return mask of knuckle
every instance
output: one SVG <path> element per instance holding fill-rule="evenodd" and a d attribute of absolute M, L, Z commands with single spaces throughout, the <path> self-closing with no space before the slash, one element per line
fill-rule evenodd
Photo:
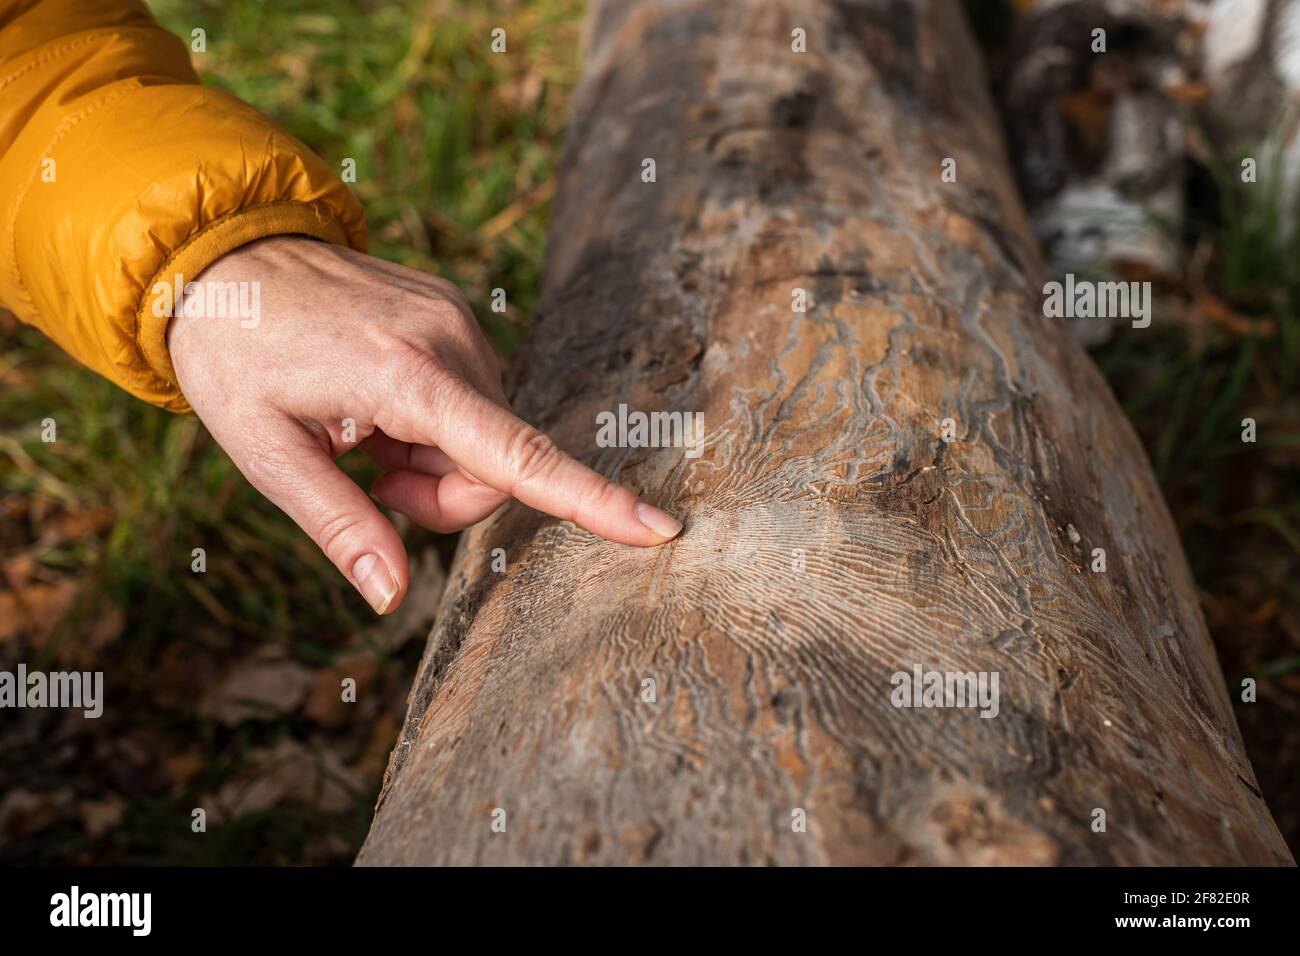
<path fill-rule="evenodd" d="M 433 391 L 439 391 L 447 381 L 449 370 L 436 351 L 420 349 L 404 344 L 394 350 L 383 360 L 382 373 L 387 380 L 384 384 L 390 393 L 409 397 L 428 396 Z"/>
<path fill-rule="evenodd" d="M 260 441 L 245 448 L 239 466 L 241 471 L 252 486 L 264 494 L 273 493 L 287 484 L 293 472 L 293 461 L 292 456 L 268 443 Z"/>
<path fill-rule="evenodd" d="M 507 459 L 512 477 L 512 491 L 518 487 L 543 482 L 553 476 L 563 459 L 563 454 L 550 437 L 532 426 L 522 426 L 510 440 Z"/>
<path fill-rule="evenodd" d="M 452 316 L 462 321 L 473 321 L 473 311 L 468 299 L 462 290 L 452 282 L 439 278 L 435 278 L 435 296 L 436 308 L 445 315 Z"/>
<path fill-rule="evenodd" d="M 478 325 L 467 299 L 455 286 L 448 285 L 447 289 L 437 289 L 408 303 L 406 309 L 415 319 L 412 334 L 422 339 L 463 336 L 468 328 Z"/>
<path fill-rule="evenodd" d="M 422 430 L 435 429 L 454 409 L 463 398 L 464 378 L 438 350 L 405 344 L 393 350 L 371 377 L 367 387 L 376 405 L 381 411 L 375 424 L 391 434 L 409 435 Z"/>
<path fill-rule="evenodd" d="M 349 541 L 354 540 L 363 523 L 359 516 L 345 513 L 328 518 L 317 526 L 312 534 L 313 539 L 324 553 L 336 563 L 344 564 L 349 550 Z"/>
<path fill-rule="evenodd" d="M 624 490 L 611 482 L 601 479 L 594 479 L 589 483 L 585 484 L 577 499 L 577 511 L 581 514 L 588 515 L 604 511 L 612 505 Z"/>

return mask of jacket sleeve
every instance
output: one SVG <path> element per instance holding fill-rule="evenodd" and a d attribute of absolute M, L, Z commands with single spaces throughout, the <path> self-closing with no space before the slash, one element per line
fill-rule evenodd
<path fill-rule="evenodd" d="M 273 234 L 296 233 L 365 250 L 364 217 L 358 201 L 329 166 L 303 144 L 236 97 L 199 84 L 184 43 L 158 26 L 139 0 L 0 0 L 0 303 L 42 331 L 76 359 L 141 398 L 177 412 L 190 410 L 178 387 L 166 345 L 167 310 L 151 306 L 164 285 L 174 289 L 177 275 L 186 283 L 223 254 L 249 241 Z"/>

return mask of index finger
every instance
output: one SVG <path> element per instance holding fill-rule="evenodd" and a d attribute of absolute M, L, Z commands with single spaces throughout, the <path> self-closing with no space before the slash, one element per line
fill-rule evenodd
<path fill-rule="evenodd" d="M 539 510 L 574 523 L 609 540 L 636 546 L 655 546 L 674 538 L 683 528 L 679 521 L 567 455 L 546 435 L 463 382 L 448 388 L 450 400 L 442 408 L 430 435 L 420 440 L 438 445 L 456 463 L 479 480 Z"/>

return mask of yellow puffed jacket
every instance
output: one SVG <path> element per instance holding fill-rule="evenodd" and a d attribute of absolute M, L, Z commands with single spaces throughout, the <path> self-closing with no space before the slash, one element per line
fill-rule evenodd
<path fill-rule="evenodd" d="M 222 254 L 259 237 L 294 232 L 365 250 L 364 214 L 355 197 L 321 158 L 267 118 L 231 95 L 199 84 L 185 43 L 157 25 L 139 0 L 0 0 L 0 303 L 49 336 L 73 357 L 139 397 L 175 411 L 187 411 L 166 347 L 166 318 L 153 315 L 151 290 L 172 285 L 178 273 L 187 283 Z"/>

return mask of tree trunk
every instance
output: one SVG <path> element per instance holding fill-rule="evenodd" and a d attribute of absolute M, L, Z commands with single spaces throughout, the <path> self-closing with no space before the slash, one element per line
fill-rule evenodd
<path fill-rule="evenodd" d="M 1138 440 L 1088 357 L 1043 309 L 1042 281 L 972 39 L 955 4 L 869 0 L 609 0 L 597 4 L 555 209 L 542 306 L 520 371 L 514 406 L 577 456 L 685 520 L 685 533 L 659 550 L 618 546 L 516 505 L 464 535 L 360 863 L 1210 864 L 1291 862 L 1255 785 L 1177 536 Z M 623 404 L 631 410 L 703 412 L 705 449 L 597 447 L 597 416 Z M 903 707 L 901 678 L 919 669 L 997 679 L 997 706 Z"/>

